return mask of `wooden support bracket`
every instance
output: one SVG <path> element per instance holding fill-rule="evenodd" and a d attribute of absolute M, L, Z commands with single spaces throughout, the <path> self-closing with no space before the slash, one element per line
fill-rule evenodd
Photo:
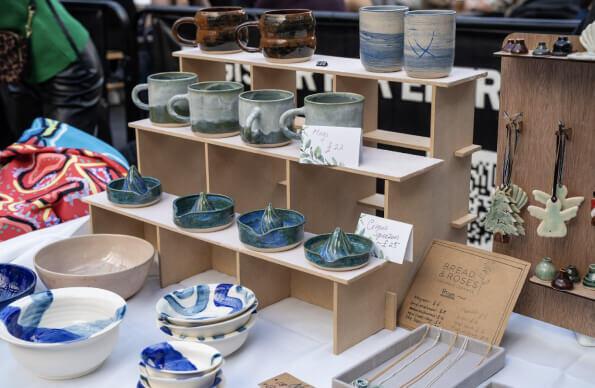
<path fill-rule="evenodd" d="M 469 224 L 477 219 L 477 215 L 469 213 L 455 220 L 451 221 L 451 227 L 455 228 L 456 229 L 461 229 L 465 227 Z"/>
<path fill-rule="evenodd" d="M 400 147 L 408 149 L 426 151 L 426 152 L 430 150 L 430 138 L 428 137 L 414 135 L 378 129 L 363 134 L 364 140 L 376 143 Z"/>
<path fill-rule="evenodd" d="M 385 329 L 393 331 L 396 330 L 397 324 L 397 294 L 393 292 L 387 291 L 385 294 Z"/>
<path fill-rule="evenodd" d="M 360 204 L 365 206 L 369 206 L 379 210 L 384 210 L 384 206 L 385 198 L 383 194 L 379 194 L 377 193 L 361 199 L 357 201 Z"/>
<path fill-rule="evenodd" d="M 455 151 L 454 155 L 459 158 L 464 158 L 469 156 L 478 151 L 482 148 L 480 145 L 473 144 L 462 148 Z"/>

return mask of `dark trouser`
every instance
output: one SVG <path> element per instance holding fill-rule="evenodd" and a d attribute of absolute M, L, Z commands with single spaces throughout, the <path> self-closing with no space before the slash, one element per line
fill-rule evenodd
<path fill-rule="evenodd" d="M 39 84 L 26 84 L 3 86 L 0 91 L 0 98 L 5 124 L 10 129 L 9 133 L 4 129 L 0 128 L 0 145 L 6 145 L 16 140 L 25 129 L 29 128 L 33 119 L 41 116 L 61 121 L 92 134 L 95 134 L 99 117 L 100 101 L 103 90 L 103 75 L 102 64 L 93 43 L 89 41 L 85 48 L 81 51 L 79 57 L 65 69 L 49 80 Z M 42 61 L 44 58 L 35 58 Z"/>

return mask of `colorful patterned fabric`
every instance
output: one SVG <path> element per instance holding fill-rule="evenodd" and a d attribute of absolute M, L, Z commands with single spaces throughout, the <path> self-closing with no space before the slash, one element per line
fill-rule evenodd
<path fill-rule="evenodd" d="M 58 224 L 88 214 L 88 206 L 81 201 L 83 197 L 103 191 L 111 180 L 125 175 L 127 167 L 124 157 L 111 147 L 90 136 L 93 141 L 85 137 L 85 133 L 65 124 L 46 119 L 37 119 L 31 129 L 27 131 L 19 141 L 0 152 L 0 176 L 0 242 L 31 231 Z M 83 145 L 94 150 L 79 148 Z"/>

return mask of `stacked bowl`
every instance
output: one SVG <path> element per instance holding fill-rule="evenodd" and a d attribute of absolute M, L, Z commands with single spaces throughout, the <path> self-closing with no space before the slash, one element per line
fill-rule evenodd
<path fill-rule="evenodd" d="M 258 303 L 254 292 L 244 286 L 225 283 L 216 283 L 212 284 L 201 284 L 185 289 L 174 291 L 161 298 L 157 303 L 156 307 L 158 328 L 169 337 L 178 340 L 197 342 L 214 347 L 224 356 L 228 356 L 240 348 L 246 340 L 249 332 L 255 323 L 253 315 L 257 312 Z"/>
<path fill-rule="evenodd" d="M 141 353 L 139 365 L 140 377 L 137 388 L 222 388 L 222 374 L 223 356 L 214 348 L 204 344 L 179 341 L 168 341 L 146 347 Z"/>

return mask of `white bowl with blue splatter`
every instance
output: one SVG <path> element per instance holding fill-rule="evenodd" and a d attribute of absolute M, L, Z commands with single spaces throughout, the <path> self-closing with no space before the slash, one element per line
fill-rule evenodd
<path fill-rule="evenodd" d="M 201 284 L 188 288 L 168 293 L 157 302 L 156 309 L 158 319 L 178 326 L 192 326 L 205 325 L 228 320 L 241 314 L 254 305 L 256 297 L 253 291 L 240 285 L 225 283 L 215 283 L 213 284 Z"/>
<path fill-rule="evenodd" d="M 31 295 L 11 303 L 0 312 L 0 338 L 7 342 L 14 357 L 24 366 L 40 377 L 50 379 L 69 379 L 87 374 L 99 367 L 112 351 L 118 339 L 119 326 L 126 312 L 126 302 L 119 295 L 103 289 L 84 287 L 72 287 L 51 290 Z"/>
<path fill-rule="evenodd" d="M 206 375 L 198 377 L 186 378 L 179 378 L 175 379 L 169 378 L 149 377 L 141 373 L 137 384 L 137 388 L 221 388 L 225 387 L 225 378 L 222 369 L 218 369 L 210 372 Z"/>
<path fill-rule="evenodd" d="M 167 341 L 147 346 L 141 353 L 139 367 L 142 374 L 150 377 L 173 378 L 185 378 L 202 376 L 221 368 L 223 362 L 223 358 L 220 352 L 216 349 L 210 346 L 204 344 L 179 341 Z"/>

